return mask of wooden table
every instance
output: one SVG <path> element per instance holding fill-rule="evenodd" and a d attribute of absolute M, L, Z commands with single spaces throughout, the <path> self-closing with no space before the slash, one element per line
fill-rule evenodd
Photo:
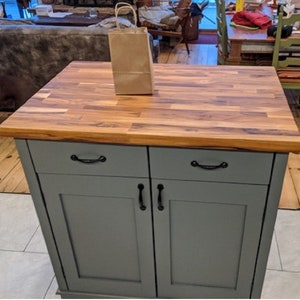
<path fill-rule="evenodd" d="M 274 42 L 274 38 L 267 36 L 267 30 L 261 30 L 263 29 L 255 30 L 249 30 L 237 27 L 231 26 L 230 23 L 233 15 L 229 13 L 226 17 L 228 37 L 230 44 L 230 53 L 228 59 L 225 61 L 231 64 L 267 64 L 271 65 L 271 61 L 272 57 Z M 271 17 L 273 13 L 273 8 L 269 7 L 266 0 L 261 7 L 256 10 Z"/>
<path fill-rule="evenodd" d="M 0 135 L 16 137 L 17 146 L 54 269 L 60 293 L 64 298 L 114 298 L 118 296 L 144 298 L 260 298 L 287 160 L 288 152 L 300 152 L 300 136 L 274 67 L 232 66 L 211 66 L 154 64 L 155 91 L 153 95 L 115 96 L 111 64 L 102 62 L 73 62 L 0 125 Z"/>
<path fill-rule="evenodd" d="M 111 16 L 107 14 L 99 15 L 99 13 L 97 18 L 90 18 L 88 14 L 89 13 L 74 13 L 61 18 L 56 17 L 40 16 L 35 16 L 31 18 L 32 22 L 33 22 L 38 25 L 42 25 L 63 26 L 87 26 L 99 23 L 101 21 Z"/>

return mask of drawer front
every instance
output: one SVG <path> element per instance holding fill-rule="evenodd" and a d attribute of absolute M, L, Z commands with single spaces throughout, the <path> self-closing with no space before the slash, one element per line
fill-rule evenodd
<path fill-rule="evenodd" d="M 270 177 L 273 158 L 273 153 L 247 152 L 216 150 L 187 149 L 150 147 L 149 151 L 150 155 L 150 170 L 152 178 L 205 181 L 232 182 L 242 183 L 268 184 Z"/>
<path fill-rule="evenodd" d="M 43 141 L 29 140 L 28 144 L 37 173 L 77 174 L 92 175 L 144 177 L 149 177 L 147 157 L 147 147 L 137 147 L 101 144 L 64 142 Z"/>

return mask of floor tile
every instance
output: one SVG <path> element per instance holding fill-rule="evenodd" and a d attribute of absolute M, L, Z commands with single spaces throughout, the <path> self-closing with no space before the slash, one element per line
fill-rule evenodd
<path fill-rule="evenodd" d="M 267 269 L 280 270 L 282 270 L 280 258 L 277 243 L 277 238 L 275 232 L 274 232 L 272 240 L 272 242 L 269 255 L 267 266 Z"/>
<path fill-rule="evenodd" d="M 25 250 L 25 252 L 31 252 L 44 253 L 48 253 L 44 238 L 41 230 L 40 226 L 39 226 L 33 236 Z"/>
<path fill-rule="evenodd" d="M 23 251 L 28 243 L 31 239 L 38 228 L 39 224 L 32 200 L 30 195 L 10 194 L 4 193 L 0 193 L 0 250 L 4 250 Z"/>
<path fill-rule="evenodd" d="M 57 299 L 62 298 L 56 292 L 58 287 L 44 241 L 39 225 L 30 195 L 4 194 L 0 192 L 0 298 L 40 298 Z M 299 259 L 300 247 L 300 211 L 279 210 L 274 232 L 262 294 L 262 298 L 271 299 L 278 298 L 276 299 L 285 298 L 296 299 L 300 298 L 300 263 Z"/>
<path fill-rule="evenodd" d="M 300 272 L 300 211 L 279 210 L 278 213 L 275 230 L 276 232 L 279 251 L 283 270 L 286 271 Z"/>
<path fill-rule="evenodd" d="M 61 296 L 56 294 L 58 287 L 58 285 L 55 277 L 54 277 L 49 289 L 46 294 L 45 298 L 50 299 L 61 299 Z"/>
<path fill-rule="evenodd" d="M 288 272 L 279 271 L 273 270 L 267 270 L 266 274 L 262 293 L 261 298 L 268 299 L 300 299 L 300 273 Z"/>
<path fill-rule="evenodd" d="M 1 272 L 0 289 L 0 298 L 44 298 L 53 278 L 54 274 L 53 269 L 48 254 L 32 253 L 5 251 L 0 251 L 0 268 Z"/>

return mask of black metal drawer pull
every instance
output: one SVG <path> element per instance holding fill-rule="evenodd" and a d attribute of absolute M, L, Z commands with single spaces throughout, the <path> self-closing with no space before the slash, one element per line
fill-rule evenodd
<path fill-rule="evenodd" d="M 143 200 L 143 196 L 142 191 L 143 193 L 144 185 L 142 184 L 138 184 L 139 194 L 139 204 L 140 208 L 142 211 L 146 210 L 146 206 L 144 204 Z"/>
<path fill-rule="evenodd" d="M 191 160 L 191 166 L 195 167 L 199 167 L 206 170 L 213 170 L 221 168 L 226 168 L 228 167 L 228 163 L 227 162 L 223 162 L 218 165 L 202 165 L 197 162 L 198 161 L 193 160 L 192 162 Z"/>
<path fill-rule="evenodd" d="M 158 210 L 162 211 L 163 209 L 164 211 L 164 206 L 162 204 L 162 191 L 164 188 L 165 187 L 161 184 L 158 184 L 157 186 L 158 192 L 159 190 L 158 197 Z"/>
<path fill-rule="evenodd" d="M 106 157 L 104 156 L 99 156 L 98 158 L 94 159 L 84 159 L 78 158 L 78 156 L 74 154 L 70 156 L 71 160 L 76 161 L 83 163 L 89 164 L 99 162 L 104 162 L 106 161 Z"/>

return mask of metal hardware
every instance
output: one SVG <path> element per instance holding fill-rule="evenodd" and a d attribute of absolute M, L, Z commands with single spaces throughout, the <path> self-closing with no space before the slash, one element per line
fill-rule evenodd
<path fill-rule="evenodd" d="M 223 162 L 218 165 L 202 165 L 197 162 L 198 161 L 193 160 L 192 162 L 191 160 L 191 166 L 196 167 L 197 167 L 207 170 L 213 170 L 221 168 L 226 168 L 228 167 L 228 163 L 227 162 Z"/>
<path fill-rule="evenodd" d="M 158 210 L 162 211 L 164 210 L 164 206 L 162 204 L 162 191 L 164 188 L 165 187 L 161 184 L 158 184 L 157 186 L 158 192 L 159 190 L 158 197 Z"/>
<path fill-rule="evenodd" d="M 144 188 L 144 185 L 142 184 L 138 184 L 139 194 L 139 204 L 140 208 L 142 211 L 146 210 L 146 206 L 144 204 L 143 200 L 143 196 L 142 192 Z"/>
<path fill-rule="evenodd" d="M 70 156 L 71 160 L 76 161 L 83 163 L 89 164 L 99 162 L 104 162 L 106 161 L 106 157 L 102 155 L 95 159 L 84 159 L 78 158 L 78 156 L 74 154 Z"/>

